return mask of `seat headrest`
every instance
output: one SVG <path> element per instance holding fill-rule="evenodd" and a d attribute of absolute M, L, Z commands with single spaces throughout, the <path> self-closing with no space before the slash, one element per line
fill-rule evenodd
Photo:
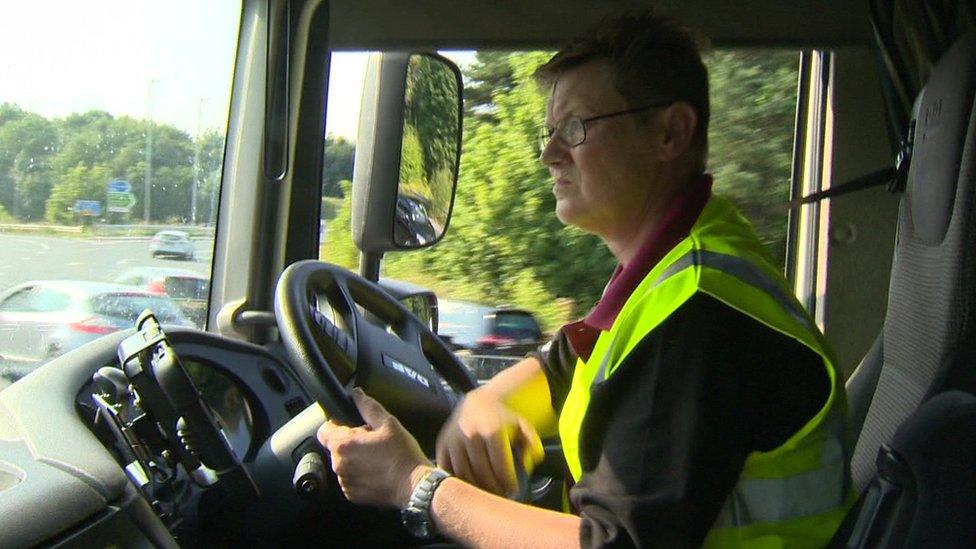
<path fill-rule="evenodd" d="M 910 206 L 912 227 L 906 227 L 912 237 L 928 245 L 939 245 L 944 238 L 952 217 L 964 146 L 972 130 L 974 107 L 973 102 L 976 89 L 976 32 L 970 32 L 959 40 L 943 57 L 936 66 L 916 102 L 914 118 L 913 150 L 906 191 L 906 199 Z"/>

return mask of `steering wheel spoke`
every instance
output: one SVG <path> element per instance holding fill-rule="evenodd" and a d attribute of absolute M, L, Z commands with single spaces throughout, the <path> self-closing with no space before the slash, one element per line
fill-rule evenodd
<path fill-rule="evenodd" d="M 422 334 L 421 329 L 422 325 L 414 322 L 404 321 L 399 326 L 393 327 L 393 331 L 400 340 L 409 345 L 410 345 L 422 350 Z"/>
<path fill-rule="evenodd" d="M 436 435 L 457 400 L 457 392 L 465 392 L 476 387 L 472 376 L 445 344 L 422 322 L 377 285 L 340 267 L 322 262 L 309 260 L 295 263 L 282 273 L 276 289 L 275 312 L 282 339 L 290 358 L 290 365 L 309 393 L 323 408 L 329 417 L 348 425 L 361 425 L 362 420 L 349 394 L 352 387 L 360 386 L 378 400 L 410 430 L 424 449 L 432 453 Z M 323 306 L 331 308 L 332 318 L 321 310 Z"/>

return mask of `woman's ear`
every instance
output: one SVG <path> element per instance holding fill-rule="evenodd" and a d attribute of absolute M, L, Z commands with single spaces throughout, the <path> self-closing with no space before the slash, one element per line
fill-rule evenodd
<path fill-rule="evenodd" d="M 661 115 L 662 117 L 663 133 L 659 149 L 660 161 L 672 161 L 682 156 L 691 146 L 697 124 L 698 115 L 691 105 L 683 101 L 678 101 L 665 108 Z"/>

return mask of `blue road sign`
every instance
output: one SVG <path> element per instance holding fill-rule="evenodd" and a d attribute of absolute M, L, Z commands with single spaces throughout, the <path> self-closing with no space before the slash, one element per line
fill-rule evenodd
<path fill-rule="evenodd" d="M 78 200 L 74 203 L 73 211 L 84 216 L 100 216 L 102 212 L 102 206 L 100 202 L 92 200 Z"/>
<path fill-rule="evenodd" d="M 109 193 L 127 193 L 131 191 L 131 186 L 128 181 L 120 180 L 113 180 L 108 182 L 107 189 Z"/>

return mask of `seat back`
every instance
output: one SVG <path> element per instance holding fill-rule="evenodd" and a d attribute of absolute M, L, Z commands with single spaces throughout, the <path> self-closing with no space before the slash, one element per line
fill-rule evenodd
<path fill-rule="evenodd" d="M 971 547 L 976 539 L 976 475 L 972 474 L 976 466 L 976 396 L 963 391 L 947 391 L 928 399 L 899 427 L 890 443 L 882 445 L 877 458 L 877 475 L 872 479 L 854 511 L 842 527 L 832 545 L 852 549 L 882 547 Z"/>
<path fill-rule="evenodd" d="M 973 103 L 976 86 L 976 33 L 970 32 L 956 43 L 939 62 L 916 102 L 912 158 L 904 197 L 902 201 L 889 292 L 888 307 L 878 349 L 861 364 L 850 381 L 853 411 L 861 410 L 864 418 L 853 454 L 852 469 L 855 485 L 862 490 L 875 472 L 875 458 L 882 443 L 889 441 L 900 424 L 929 396 L 952 387 L 972 391 L 975 366 L 968 360 L 973 353 L 976 318 L 976 208 L 973 189 L 976 177 L 976 114 Z"/>
<path fill-rule="evenodd" d="M 964 449 L 976 445 L 976 428 L 957 420 L 960 408 L 970 417 L 976 417 L 976 405 L 970 397 L 976 390 L 976 128 L 976 31 L 965 34 L 939 61 L 915 103 L 912 132 L 913 152 L 900 212 L 884 327 L 875 345 L 848 382 L 850 417 L 857 437 L 852 460 L 852 478 L 861 495 L 857 505 L 837 533 L 831 545 L 841 547 L 903 546 L 910 538 L 916 542 L 940 540 L 952 544 L 973 534 L 976 520 L 971 502 L 976 500 L 976 455 Z M 968 520 L 947 522 L 938 518 L 955 516 L 964 513 Z"/>

